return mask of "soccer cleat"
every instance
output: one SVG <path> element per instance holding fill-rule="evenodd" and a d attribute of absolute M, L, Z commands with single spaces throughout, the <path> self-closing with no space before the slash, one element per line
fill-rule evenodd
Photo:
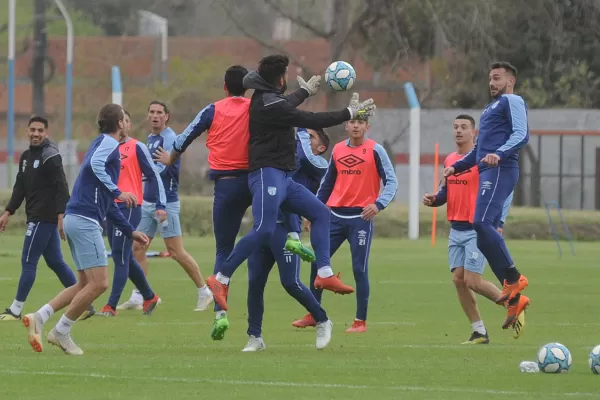
<path fill-rule="evenodd" d="M 512 325 L 513 333 L 513 337 L 514 339 L 518 339 L 522 334 L 525 326 L 525 311 L 523 311 L 518 317 L 516 322 Z"/>
<path fill-rule="evenodd" d="M 293 326 L 297 328 L 316 327 L 317 323 L 313 316 L 310 313 L 306 315 L 301 319 L 297 320 L 292 323 L 292 327 Z"/>
<path fill-rule="evenodd" d="M 150 300 L 145 300 L 143 304 L 143 315 L 150 316 L 155 308 L 161 303 L 161 299 L 156 295 L 154 295 L 154 297 Z"/>
<path fill-rule="evenodd" d="M 227 300 L 228 290 L 228 286 L 222 283 L 217 280 L 215 275 L 209 277 L 206 281 L 206 283 L 213 294 L 214 300 L 224 312 L 228 310 Z"/>
<path fill-rule="evenodd" d="M 70 355 L 74 355 L 78 356 L 83 355 L 83 351 L 76 345 L 69 334 L 62 334 L 57 331 L 54 327 L 48 335 L 47 339 L 49 343 L 54 345 L 62 349 L 66 354 Z"/>
<path fill-rule="evenodd" d="M 16 321 L 21 319 L 21 315 L 16 315 L 8 308 L 2 313 L 0 313 L 0 321 Z"/>
<path fill-rule="evenodd" d="M 143 308 L 143 304 L 141 303 L 136 302 L 131 299 L 127 301 L 118 306 L 117 306 L 116 310 L 142 310 Z"/>
<path fill-rule="evenodd" d="M 97 315 L 99 316 L 106 317 L 115 317 L 117 314 L 116 310 L 111 306 L 109 305 L 105 305 Z"/>
<path fill-rule="evenodd" d="M 352 325 L 351 327 L 346 330 L 346 333 L 364 333 L 368 330 L 367 329 L 366 321 L 355 320 Z"/>
<path fill-rule="evenodd" d="M 350 286 L 344 284 L 340 279 L 341 274 L 339 272 L 337 275 L 333 275 L 324 279 L 319 276 L 317 276 L 314 282 L 314 287 L 317 289 L 323 289 L 331 291 L 335 293 L 342 294 L 349 294 L 354 292 L 354 288 Z"/>
<path fill-rule="evenodd" d="M 314 252 L 310 249 L 304 245 L 304 244 L 301 240 L 297 239 L 288 238 L 285 244 L 285 249 L 289 251 L 294 254 L 298 255 L 303 261 L 310 262 L 314 262 L 316 259 Z"/>
<path fill-rule="evenodd" d="M 496 301 L 497 304 L 501 304 L 505 302 L 513 299 L 522 291 L 528 286 L 528 282 L 527 278 L 523 275 L 521 275 L 517 282 L 513 284 L 508 284 L 506 280 L 504 280 L 503 289 L 500 296 Z"/>
<path fill-rule="evenodd" d="M 43 325 L 42 321 L 40 317 L 36 312 L 32 314 L 28 314 L 23 317 L 23 325 L 27 328 L 28 332 L 28 341 L 35 352 L 42 352 L 43 347 L 41 338 Z"/>
<path fill-rule="evenodd" d="M 513 303 L 515 304 L 509 304 L 507 308 L 507 316 L 502 326 L 503 329 L 507 329 L 508 327 L 513 325 L 518 319 L 519 315 L 528 307 L 530 303 L 530 299 L 522 294 L 518 300 Z"/>
<path fill-rule="evenodd" d="M 211 338 L 214 340 L 221 340 L 224 338 L 225 334 L 229 327 L 229 322 L 226 314 L 223 314 L 220 318 L 215 318 L 212 329 L 211 334 Z"/>
<path fill-rule="evenodd" d="M 263 351 L 266 349 L 266 345 L 263 340 L 262 337 L 256 337 L 250 334 L 249 339 L 249 340 L 247 344 L 242 351 L 245 352 L 252 352 Z"/>
<path fill-rule="evenodd" d="M 468 345 L 477 344 L 489 344 L 489 337 L 486 331 L 485 335 L 475 331 L 474 331 L 468 341 L 463 342 L 462 344 Z"/>
<path fill-rule="evenodd" d="M 213 301 L 214 299 L 213 295 L 209 290 L 208 294 L 199 294 L 197 305 L 197 306 L 194 311 L 203 311 L 207 310 L 210 305 Z"/>
<path fill-rule="evenodd" d="M 321 323 L 316 323 L 316 348 L 320 350 L 325 348 L 329 343 L 331 339 L 332 333 L 333 324 L 331 320 L 326 321 Z"/>
<path fill-rule="evenodd" d="M 94 305 L 90 305 L 86 311 L 76 320 L 78 321 L 82 321 L 90 318 L 96 314 L 96 312 L 93 306 Z"/>

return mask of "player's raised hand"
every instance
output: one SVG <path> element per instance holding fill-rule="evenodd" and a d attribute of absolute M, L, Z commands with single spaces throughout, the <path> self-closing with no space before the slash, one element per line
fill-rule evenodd
<path fill-rule="evenodd" d="M 365 206 L 361 214 L 361 218 L 365 220 L 370 220 L 374 218 L 379 212 L 379 210 L 376 204 L 370 204 L 366 206 Z"/>
<path fill-rule="evenodd" d="M 497 166 L 500 160 L 500 158 L 497 154 L 493 153 L 489 153 L 485 157 L 481 159 L 481 162 L 489 166 L 493 167 Z"/>
<path fill-rule="evenodd" d="M 351 120 L 372 117 L 374 114 L 376 107 L 372 98 L 367 99 L 367 100 L 360 103 L 352 104 L 347 108 L 350 112 Z"/>
<path fill-rule="evenodd" d="M 119 195 L 118 199 L 124 202 L 128 208 L 133 208 L 137 206 L 137 199 L 134 194 L 128 192 L 124 192 Z"/>
<path fill-rule="evenodd" d="M 144 249 L 147 245 L 148 245 L 149 241 L 148 237 L 143 233 L 138 231 L 134 231 L 132 234 L 132 239 L 137 242 L 141 244 Z"/>
<path fill-rule="evenodd" d="M 165 221 L 167 216 L 167 214 L 165 210 L 156 210 L 156 219 L 158 223 L 161 223 Z"/>
<path fill-rule="evenodd" d="M 455 174 L 455 170 L 454 167 L 449 167 L 444 169 L 443 174 L 444 178 L 446 178 Z"/>
<path fill-rule="evenodd" d="M 426 193 L 423 198 L 423 204 L 427 206 L 432 207 L 436 199 L 436 198 L 435 194 L 432 194 Z"/>
<path fill-rule="evenodd" d="M 308 81 L 308 82 L 304 80 L 301 76 L 297 76 L 297 80 L 300 87 L 304 89 L 308 92 L 309 96 L 314 96 L 319 91 L 321 82 L 321 76 L 319 75 L 315 75 L 317 76 L 312 76 Z"/>
<path fill-rule="evenodd" d="M 163 165 L 170 166 L 171 164 L 171 160 L 170 153 L 165 150 L 161 147 L 159 147 L 153 154 L 153 160 L 162 163 Z"/>
<path fill-rule="evenodd" d="M 4 232 L 7 226 L 9 217 L 11 215 L 7 212 L 4 212 L 0 217 L 0 232 Z"/>

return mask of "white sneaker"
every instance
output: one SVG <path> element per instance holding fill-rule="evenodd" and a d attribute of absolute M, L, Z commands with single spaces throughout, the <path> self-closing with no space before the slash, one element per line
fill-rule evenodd
<path fill-rule="evenodd" d="M 266 349 L 266 345 L 263 340 L 262 337 L 258 337 L 258 338 L 252 335 L 251 335 L 247 344 L 242 351 L 245 352 L 251 352 L 262 351 Z"/>
<path fill-rule="evenodd" d="M 320 323 L 316 323 L 316 348 L 321 349 L 325 348 L 329 343 L 331 339 L 333 325 L 332 321 L 328 319 L 327 321 Z"/>
<path fill-rule="evenodd" d="M 42 331 L 43 325 L 41 317 L 36 313 L 31 313 L 33 314 L 28 314 L 23 317 L 23 325 L 27 328 L 28 332 L 28 340 L 30 344 L 34 351 L 38 352 L 42 352 L 43 345 L 42 344 Z"/>
<path fill-rule="evenodd" d="M 129 300 L 117 306 L 116 310 L 142 310 L 143 308 L 143 303 L 139 303 L 131 299 L 129 299 Z"/>
<path fill-rule="evenodd" d="M 56 328 L 53 328 L 48 335 L 47 339 L 49 343 L 61 348 L 66 354 L 73 355 L 83 355 L 83 351 L 76 345 L 69 334 L 62 334 L 57 331 Z"/>
<path fill-rule="evenodd" d="M 202 311 L 207 310 L 214 299 L 212 292 L 208 289 L 208 293 L 199 294 L 197 305 L 196 309 L 193 311 Z"/>

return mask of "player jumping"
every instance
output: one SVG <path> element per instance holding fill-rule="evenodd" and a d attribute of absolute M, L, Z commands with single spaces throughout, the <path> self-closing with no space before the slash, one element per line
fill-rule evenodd
<path fill-rule="evenodd" d="M 519 177 L 518 152 L 529 141 L 529 129 L 527 119 L 527 108 L 523 98 L 513 93 L 517 75 L 517 68 L 506 62 L 496 62 L 491 65 L 489 76 L 490 93 L 494 99 L 484 110 L 480 118 L 480 128 L 477 144 L 467 155 L 444 170 L 444 176 L 449 177 L 477 166 L 479 167 L 479 188 L 473 225 L 477 235 L 477 245 L 489 263 L 496 276 L 503 276 L 504 280 L 502 293 L 495 301 L 500 304 L 507 303 L 507 316 L 501 327 L 506 329 L 517 321 L 518 316 L 526 309 L 530 302 L 529 298 L 519 293 L 528 286 L 527 278 L 519 273 L 508 251 L 505 241 L 494 225 L 501 215 L 504 203 L 515 187 Z"/>
<path fill-rule="evenodd" d="M 329 211 L 308 189 L 293 181 L 288 173 L 296 168 L 296 146 L 294 126 L 316 129 L 337 125 L 360 115 L 372 115 L 375 107 L 372 99 L 335 112 L 313 113 L 296 109 L 310 95 L 316 94 L 320 85 L 320 77 L 313 77 L 307 82 L 299 78 L 301 88 L 288 96 L 283 95 L 287 87 L 288 56 L 271 54 L 260 61 L 257 71 L 250 72 L 244 79 L 244 88 L 254 89 L 249 112 L 250 145 L 249 150 L 249 184 L 252 195 L 252 212 L 254 219 L 254 228 L 237 243 L 229 258 L 220 267 L 220 272 L 206 280 L 215 296 L 215 301 L 227 311 L 227 293 L 230 278 L 237 268 L 258 247 L 268 242 L 276 227 L 280 206 L 285 211 L 301 215 L 312 221 L 311 242 L 316 253 L 319 275 L 314 285 L 344 294 L 353 292 L 352 288 L 342 283 L 338 276 L 334 275 L 330 265 L 328 233 L 329 223 Z"/>
<path fill-rule="evenodd" d="M 264 291 L 272 266 L 277 262 L 281 283 L 287 292 L 309 311 L 309 315 L 321 329 L 317 329 L 316 348 L 321 349 L 325 348 L 331 340 L 331 330 L 324 329 L 328 316 L 310 290 L 303 285 L 300 279 L 300 261 L 298 256 L 285 249 L 286 236 L 288 231 L 288 226 L 297 226 L 298 233 L 300 229 L 300 217 L 293 215 L 295 222 L 284 222 L 284 214 L 280 212 L 277 227 L 267 244 L 262 244 L 248 259 L 248 294 L 247 298 L 248 316 L 248 329 L 249 341 L 242 351 L 251 352 L 265 350 L 266 346 L 262 337 L 262 322 L 264 311 Z M 321 156 L 329 147 L 329 138 L 323 130 L 312 130 L 298 129 L 297 136 L 297 153 L 298 169 L 291 174 L 293 180 L 315 193 L 328 167 L 328 162 Z"/>
<path fill-rule="evenodd" d="M 205 311 L 213 300 L 212 293 L 206 285 L 202 276 L 198 265 L 191 255 L 184 249 L 180 220 L 180 203 L 178 195 L 180 160 L 169 166 L 155 162 L 155 167 L 161 176 L 166 194 L 167 202 L 166 208 L 167 220 L 159 224 L 156 218 L 156 205 L 152 203 L 155 194 L 148 185 L 145 186 L 141 220 L 138 229 L 147 234 L 151 242 L 159 229 L 170 256 L 182 267 L 198 288 L 198 299 L 195 311 Z M 165 103 L 156 100 L 149 103 L 148 118 L 151 124 L 152 132 L 148 137 L 147 146 L 151 153 L 160 148 L 171 151 L 176 138 L 175 132 L 167 126 L 170 116 L 169 111 Z M 148 270 L 148 262 L 145 248 L 134 244 L 134 256 L 147 274 Z M 143 300 L 141 294 L 135 289 L 130 299 L 117 309 L 137 309 Z"/>
<path fill-rule="evenodd" d="M 53 270 L 63 285 L 68 288 L 76 283 L 75 275 L 65 262 L 61 252 L 58 228 L 62 231 L 64 211 L 70 195 L 60 156 L 57 146 L 48 140 L 48 122 L 44 117 L 34 116 L 29 120 L 27 134 L 30 144 L 29 148 L 22 153 L 19 162 L 19 167 L 10 201 L 0 219 L 0 232 L 5 230 L 10 216 L 14 214 L 25 199 L 26 205 L 27 226 L 21 260 L 22 269 L 16 296 L 11 306 L 0 315 L 0 321 L 11 321 L 20 320 L 23 307 L 35 281 L 38 261 L 43 256 L 49 268 Z"/>
<path fill-rule="evenodd" d="M 146 145 L 128 136 L 131 131 L 131 118 L 129 113 L 124 109 L 125 116 L 124 123 L 124 136 L 119 145 L 121 168 L 117 186 L 119 190 L 133 193 L 136 198 L 137 206 L 128 208 L 125 202 L 116 200 L 118 206 L 122 213 L 133 227 L 137 227 L 141 219 L 142 179 L 144 175 L 149 192 L 155 195 L 148 195 L 149 202 L 156 204 L 156 218 L 159 223 L 165 220 L 166 216 L 165 210 L 166 198 L 162 181 L 158 173 L 154 168 L 154 164 Z M 113 259 L 115 266 L 111 292 L 107 303 L 100 312 L 99 316 L 116 316 L 116 308 L 128 278 L 129 277 L 143 297 L 143 305 L 139 305 L 145 315 L 150 315 L 160 300 L 151 289 L 141 267 L 132 255 L 133 243 L 131 239 L 126 237 L 111 220 L 107 220 L 107 231 Z"/>
<path fill-rule="evenodd" d="M 437 194 L 425 194 L 423 202 L 426 206 L 437 207 L 447 204 L 447 218 L 451 225 L 448 250 L 448 258 L 450 269 L 459 300 L 464 312 L 471 322 L 473 331 L 472 335 L 464 344 L 489 344 L 489 336 L 481 317 L 474 292 L 494 301 L 501 295 L 501 291 L 493 283 L 482 278 L 485 265 L 485 258 L 477 246 L 477 234 L 473 228 L 477 194 L 479 190 L 479 176 L 477 167 L 473 167 L 470 171 L 459 176 L 448 178 Z M 449 166 L 466 155 L 474 147 L 475 127 L 475 121 L 470 115 L 458 115 L 455 120 L 453 126 L 453 132 L 456 144 L 456 152 L 450 154 L 444 161 L 444 168 Z M 513 327 L 515 339 L 520 336 L 524 322 L 525 314 L 521 313 L 517 322 Z M 505 221 L 512 199 L 512 194 L 506 201 L 502 210 L 501 225 Z M 503 277 L 498 277 L 502 285 Z"/>
<path fill-rule="evenodd" d="M 377 214 L 390 204 L 397 192 L 397 181 L 392 164 L 384 148 L 371 139 L 366 137 L 369 127 L 367 118 L 354 118 L 346 123 L 345 128 L 349 138 L 335 145 L 330 160 L 329 167 L 316 196 L 331 209 L 330 236 L 330 254 L 333 255 L 346 239 L 349 243 L 352 257 L 352 267 L 356 284 L 357 311 L 353 325 L 345 332 L 352 333 L 367 332 L 366 322 L 369 295 L 368 262 L 373 233 L 373 220 Z M 293 322 L 293 326 L 301 328 L 316 325 L 314 318 L 309 314 L 303 318 Z M 318 274 L 317 265 L 313 263 L 311 274 L 311 287 L 317 287 L 314 283 Z M 314 288 L 314 295 L 321 302 L 322 290 Z M 358 95 L 355 94 L 354 102 L 358 103 Z"/>
<path fill-rule="evenodd" d="M 121 105 L 109 104 L 102 107 L 97 118 L 100 134 L 92 143 L 83 161 L 65 212 L 64 229 L 69 246 L 78 271 L 79 278 L 76 284 L 63 290 L 53 299 L 33 314 L 28 314 L 23 317 L 23 323 L 28 330 L 28 341 L 36 352 L 42 352 L 42 327 L 55 312 L 68 306 L 67 310 L 47 336 L 48 342 L 59 347 L 66 353 L 72 355 L 82 355 L 83 351 L 73 342 L 70 332 L 76 320 L 108 287 L 107 267 L 108 263 L 101 225 L 105 217 L 111 219 L 123 234 L 143 244 L 148 244 L 148 239 L 145 234 L 135 231 L 124 217 L 114 201 L 116 199 L 122 200 L 131 207 L 137 206 L 134 194 L 120 192 L 116 185 L 120 171 L 119 140 L 124 137 L 124 114 Z"/>

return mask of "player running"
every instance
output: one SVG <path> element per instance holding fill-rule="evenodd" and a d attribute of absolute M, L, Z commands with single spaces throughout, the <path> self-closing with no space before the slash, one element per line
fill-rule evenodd
<path fill-rule="evenodd" d="M 357 309 L 355 319 L 347 333 L 359 333 L 366 332 L 367 311 L 369 295 L 368 264 L 373 232 L 373 220 L 377 214 L 390 204 L 397 191 L 397 181 L 393 166 L 384 148 L 366 136 L 369 129 L 368 119 L 353 118 L 344 125 L 349 138 L 334 146 L 327 172 L 316 196 L 331 209 L 330 236 L 330 249 L 332 257 L 346 239 L 349 243 L 352 259 L 352 267 L 356 284 Z M 311 289 L 314 285 L 314 295 L 321 303 L 322 291 L 315 283 L 318 275 L 317 265 L 313 263 L 311 274 Z M 293 326 L 301 328 L 315 326 L 316 322 L 312 315 L 308 314 L 303 318 L 293 322 Z M 355 93 L 354 101 L 358 104 L 358 97 Z"/>
<path fill-rule="evenodd" d="M 10 216 L 14 214 L 25 199 L 26 207 L 27 225 L 21 259 L 22 269 L 16 296 L 10 307 L 0 314 L 0 321 L 13 321 L 20 320 L 23 307 L 35 281 L 38 261 L 43 256 L 49 268 L 51 268 L 65 287 L 73 286 L 77 282 L 74 273 L 64 261 L 61 251 L 58 229 L 62 232 L 63 217 L 69 196 L 69 189 L 63 169 L 61 156 L 56 145 L 48 139 L 48 122 L 44 117 L 34 116 L 29 120 L 27 134 L 30 144 L 29 148 L 22 153 L 19 162 L 19 167 L 11 198 L 4 213 L 0 217 L 0 232 L 5 230 Z"/>
<path fill-rule="evenodd" d="M 244 88 L 254 90 L 249 111 L 250 144 L 249 149 L 249 184 L 252 195 L 252 213 L 255 221 L 252 230 L 238 242 L 228 259 L 219 267 L 221 271 L 206 280 L 215 296 L 215 301 L 223 310 L 227 310 L 227 293 L 230 278 L 237 268 L 258 247 L 268 242 L 276 227 L 280 206 L 285 211 L 301 215 L 312 221 L 311 242 L 316 254 L 320 277 L 314 282 L 318 287 L 344 294 L 353 292 L 352 288 L 342 283 L 338 276 L 334 275 L 330 265 L 328 240 L 329 212 L 308 189 L 293 181 L 288 174 L 296 168 L 296 147 L 294 126 L 316 129 L 337 125 L 358 115 L 372 115 L 375 107 L 372 99 L 337 112 L 313 113 L 296 109 L 309 96 L 317 94 L 320 84 L 320 76 L 313 77 L 307 82 L 299 77 L 300 89 L 287 96 L 283 95 L 287 87 L 287 71 L 289 60 L 286 55 L 270 55 L 260 61 L 257 71 L 250 72 L 244 79 Z"/>
<path fill-rule="evenodd" d="M 519 293 L 528 286 L 527 278 L 519 273 L 508 251 L 505 241 L 494 225 L 501 215 L 504 204 L 509 195 L 513 192 L 519 177 L 518 152 L 529 141 L 529 129 L 527 119 L 527 106 L 521 97 L 513 93 L 517 75 L 517 68 L 506 62 L 496 62 L 491 65 L 489 76 L 489 88 L 494 101 L 485 108 L 480 118 L 480 127 L 477 144 L 467 155 L 444 170 L 444 176 L 449 177 L 477 166 L 479 167 L 479 188 L 473 225 L 477 235 L 477 245 L 489 263 L 496 276 L 505 276 L 501 295 L 495 301 L 500 304 L 507 303 L 507 316 L 501 327 L 506 329 L 517 321 L 518 316 L 526 309 L 530 302 L 529 298 Z"/>
<path fill-rule="evenodd" d="M 125 202 L 117 199 L 116 202 L 122 213 L 133 227 L 137 227 L 141 219 L 142 179 L 144 175 L 150 192 L 155 194 L 148 199 L 156 205 L 156 220 L 160 223 L 166 219 L 165 207 L 166 199 L 162 181 L 158 173 L 154 168 L 154 164 L 146 145 L 128 136 L 131 131 L 131 118 L 129 113 L 124 109 L 124 137 L 120 140 L 119 149 L 121 168 L 117 186 L 120 191 L 133 193 L 136 198 L 137 207 L 128 208 Z M 144 302 L 140 307 L 145 315 L 150 315 L 155 307 L 160 303 L 160 298 L 152 291 L 141 267 L 132 255 L 133 247 L 133 241 L 124 235 L 112 221 L 108 219 L 106 229 L 108 234 L 112 257 L 115 265 L 112 288 L 108 301 L 98 315 L 110 317 L 117 314 L 116 308 L 128 278 L 129 277 L 143 297 Z"/>
<path fill-rule="evenodd" d="M 146 185 L 144 189 L 141 220 L 138 229 L 146 234 L 151 242 L 159 229 L 170 256 L 182 267 L 198 288 L 198 299 L 195 311 L 201 311 L 206 310 L 213 300 L 212 293 L 206 285 L 200 271 L 198 264 L 184 248 L 180 220 L 180 205 L 178 194 L 180 159 L 172 165 L 168 166 L 155 161 L 155 167 L 161 176 L 166 194 L 167 202 L 166 206 L 167 220 L 159 224 L 156 218 L 156 206 L 153 202 L 155 195 L 150 186 Z M 167 124 L 171 115 L 165 103 L 156 100 L 149 103 L 148 118 L 151 124 L 152 132 L 148 137 L 147 144 L 150 154 L 161 147 L 170 153 L 176 138 L 176 134 Z M 134 256 L 147 274 L 148 270 L 148 262 L 145 247 L 134 244 Z M 141 293 L 134 289 L 131 298 L 117 309 L 138 309 L 143 300 Z"/>
<path fill-rule="evenodd" d="M 476 166 L 469 171 L 458 176 L 448 178 L 437 194 L 425 194 L 423 200 L 424 205 L 432 207 L 438 207 L 447 203 L 447 218 L 451 225 L 448 250 L 448 257 L 450 269 L 459 300 L 463 310 L 471 322 L 473 331 L 472 335 L 464 344 L 489 344 L 489 336 L 478 309 L 474 292 L 494 301 L 501 295 L 501 291 L 491 282 L 484 279 L 485 258 L 477 246 L 477 234 L 473 228 L 473 220 L 475 213 L 476 201 L 479 188 L 479 174 Z M 456 144 L 456 151 L 449 155 L 444 162 L 444 168 L 449 166 L 466 155 L 474 147 L 475 129 L 475 121 L 470 115 L 458 115 L 455 120 L 453 126 L 453 132 Z M 522 313 L 513 328 L 515 338 L 520 337 L 526 314 Z M 502 226 L 508 213 L 512 199 L 512 193 L 504 204 L 501 219 Z M 504 277 L 498 277 L 502 285 Z"/>
<path fill-rule="evenodd" d="M 262 322 L 264 311 L 264 291 L 272 266 L 277 262 L 281 282 L 286 291 L 302 305 L 316 322 L 317 327 L 316 349 L 324 349 L 331 340 L 331 330 L 325 329 L 328 316 L 310 290 L 303 285 L 300 279 L 300 261 L 299 256 L 292 253 L 284 248 L 288 229 L 283 220 L 285 216 L 280 212 L 277 226 L 268 243 L 261 246 L 248 258 L 248 273 L 249 281 L 247 301 L 248 313 L 248 329 L 249 341 L 242 351 L 251 352 L 265 350 L 266 346 L 262 337 Z M 329 138 L 323 130 L 315 130 L 297 129 L 297 162 L 298 168 L 292 174 L 292 179 L 307 188 L 313 193 L 317 191 L 320 182 L 328 167 L 328 162 L 321 156 L 329 147 Z M 300 231 L 300 220 L 299 216 L 293 216 L 295 220 L 292 224 Z"/>
<path fill-rule="evenodd" d="M 131 193 L 122 193 L 116 186 L 120 170 L 120 159 L 118 150 L 119 140 L 124 137 L 124 114 L 121 105 L 109 104 L 102 107 L 97 118 L 100 134 L 92 143 L 83 161 L 65 212 L 64 223 L 64 231 L 79 274 L 78 282 L 72 286 L 63 290 L 53 299 L 33 314 L 28 314 L 23 317 L 23 323 L 28 330 L 28 340 L 35 352 L 42 352 L 42 327 L 55 312 L 68 306 L 67 310 L 47 336 L 48 342 L 59 347 L 68 355 L 82 355 L 83 351 L 75 344 L 71 337 L 71 329 L 76 320 L 108 287 L 107 267 L 108 263 L 101 225 L 105 217 L 111 219 L 124 235 L 143 244 L 149 243 L 145 234 L 135 231 L 124 217 L 114 201 L 118 199 L 124 201 L 130 207 L 136 207 L 136 197 Z"/>

